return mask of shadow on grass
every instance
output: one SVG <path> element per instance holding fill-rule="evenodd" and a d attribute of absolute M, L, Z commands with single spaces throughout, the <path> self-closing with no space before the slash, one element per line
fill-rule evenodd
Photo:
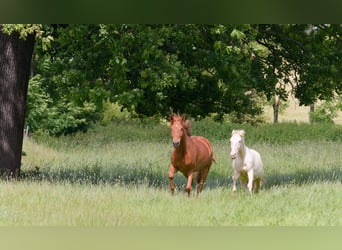
<path fill-rule="evenodd" d="M 145 186 L 168 189 L 169 185 L 169 181 L 167 175 L 168 169 L 166 166 L 164 174 L 159 169 L 152 166 L 131 168 L 114 166 L 110 168 L 105 168 L 94 166 L 92 167 L 86 166 L 76 170 L 67 168 L 53 169 L 40 169 L 37 167 L 33 170 L 23 170 L 20 177 L 22 180 L 37 181 L 46 181 L 52 183 L 66 183 L 89 184 L 96 185 L 103 184 L 129 186 L 145 185 Z M 342 182 L 342 168 L 334 168 L 318 171 L 304 171 L 287 174 L 273 174 L 265 176 L 265 181 L 261 189 L 268 189 L 279 186 L 296 185 L 300 185 L 317 182 Z M 224 187 L 231 188 L 232 183 L 230 175 L 224 176 L 220 173 L 211 170 L 204 187 L 212 189 L 219 187 Z M 186 179 L 179 171 L 175 177 L 175 183 L 178 189 L 185 189 Z M 195 183 L 192 185 L 195 187 Z"/>
<path fill-rule="evenodd" d="M 278 174 L 273 174 L 266 176 L 265 182 L 263 188 L 267 189 L 271 188 L 275 186 L 298 185 L 298 186 L 310 183 L 320 182 L 324 183 L 325 182 L 332 182 L 330 183 L 342 182 L 342 169 L 339 167 L 331 167 L 333 168 L 319 170 L 305 171 L 299 171 L 287 174 L 283 174 L 277 175 Z"/>
<path fill-rule="evenodd" d="M 109 185 L 134 186 L 144 185 L 145 186 L 169 190 L 168 167 L 167 165 L 162 173 L 159 166 L 154 166 L 152 164 L 149 166 L 140 166 L 136 167 L 128 166 L 122 166 L 114 165 L 110 167 L 86 166 L 75 169 L 64 167 L 58 169 L 54 168 L 50 169 L 46 168 L 41 169 L 37 167 L 33 170 L 22 170 L 21 172 L 20 179 L 24 181 L 43 181 L 51 183 L 67 183 L 74 184 L 97 185 L 105 184 Z M 212 170 L 208 177 L 204 188 L 228 187 L 231 178 L 222 175 Z M 179 191 L 185 190 L 186 179 L 182 173 L 177 172 L 174 179 L 176 187 Z M 193 184 L 193 188 L 197 187 L 195 181 Z"/>
<path fill-rule="evenodd" d="M 168 183 L 167 172 L 163 175 L 153 170 L 153 168 L 132 168 L 128 169 L 123 167 L 118 167 L 116 166 L 110 169 L 93 166 L 92 167 L 86 166 L 81 168 L 75 169 L 65 167 L 57 169 L 41 169 L 37 167 L 33 170 L 22 170 L 20 177 L 21 180 L 38 181 L 45 181 L 53 183 L 65 183 L 90 184 L 97 185 L 101 184 L 118 185 L 145 185 L 158 187 L 166 185 Z"/>

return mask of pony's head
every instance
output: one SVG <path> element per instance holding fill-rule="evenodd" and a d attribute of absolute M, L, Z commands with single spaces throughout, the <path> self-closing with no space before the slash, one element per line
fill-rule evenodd
<path fill-rule="evenodd" d="M 185 133 L 188 135 L 190 135 L 190 121 L 188 120 L 185 121 L 185 117 L 183 114 L 182 116 L 178 115 L 172 115 L 170 119 L 171 125 L 171 131 L 172 141 L 175 148 L 179 147 L 184 134 Z"/>
<path fill-rule="evenodd" d="M 243 130 L 233 130 L 232 133 L 230 140 L 230 145 L 231 149 L 230 156 L 232 159 L 235 159 L 237 156 L 241 146 L 244 142 L 245 131 Z"/>

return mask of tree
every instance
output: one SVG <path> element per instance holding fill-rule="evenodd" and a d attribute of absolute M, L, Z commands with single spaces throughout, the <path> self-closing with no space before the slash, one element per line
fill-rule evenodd
<path fill-rule="evenodd" d="M 308 105 L 312 104 L 318 100 L 323 100 L 330 101 L 342 93 L 342 59 L 342 24 L 322 24 L 320 25 L 310 25 L 306 28 L 305 33 L 307 36 L 307 41 L 305 44 L 303 51 L 303 55 L 298 72 L 300 77 L 298 83 L 295 87 L 295 94 L 301 105 Z"/>
<path fill-rule="evenodd" d="M 188 114 L 195 118 L 202 118 L 211 113 L 234 113 L 241 118 L 246 114 L 253 116 L 261 112 L 260 106 L 253 101 L 253 95 L 246 94 L 253 89 L 250 57 L 251 51 L 244 41 L 240 39 L 234 25 L 145 25 L 134 24 L 130 25 L 59 25 L 53 26 L 55 37 L 54 43 L 46 53 L 36 47 L 35 62 L 35 79 L 35 86 L 39 85 L 48 95 L 42 98 L 50 101 L 46 109 L 51 109 L 61 102 L 61 107 L 68 105 L 83 108 L 85 102 L 95 104 L 94 114 L 100 114 L 103 110 L 103 101 L 107 100 L 118 103 L 131 112 L 140 116 L 157 116 L 168 117 L 171 109 Z M 61 133 L 67 133 L 74 131 L 66 127 Z M 85 122 L 95 121 L 99 116 L 89 119 Z M 69 110 L 61 113 L 67 113 L 72 115 Z"/>
<path fill-rule="evenodd" d="M 9 34 L 4 32 L 3 26 L 0 26 L 0 174 L 16 177 L 19 176 L 20 172 L 22 149 L 26 99 L 31 61 L 34 46 L 35 38 L 34 32 L 29 32 L 24 36 L 15 30 Z"/>
<path fill-rule="evenodd" d="M 270 25 L 264 24 L 252 26 L 257 30 L 256 42 L 267 48 L 268 52 L 265 56 L 255 58 L 261 62 L 263 66 L 259 69 L 263 70 L 264 84 L 260 86 L 259 91 L 264 91 L 269 101 L 273 98 L 274 117 L 274 121 L 277 122 L 277 116 L 280 103 L 287 100 L 289 94 L 293 94 L 299 101 L 301 105 L 309 105 L 318 100 L 329 100 L 342 91 L 341 80 L 341 61 L 341 38 L 342 32 L 341 25 L 322 25 L 300 24 Z"/>
<path fill-rule="evenodd" d="M 34 65 L 29 104 L 28 121 L 34 130 L 40 127 L 55 135 L 72 133 L 80 130 L 84 131 L 94 122 L 98 121 L 104 113 L 104 102 L 117 103 L 137 117 L 155 116 L 168 117 L 171 109 L 175 112 L 185 113 L 198 120 L 215 112 L 219 121 L 227 114 L 232 122 L 258 122 L 258 115 L 262 113 L 262 102 L 266 96 L 268 100 L 275 100 L 274 106 L 275 122 L 280 105 L 291 94 L 295 95 L 302 104 L 311 103 L 317 99 L 325 99 L 330 98 L 341 90 L 341 25 L 257 25 L 220 25 L 202 25 L 190 24 L 182 25 L 100 24 L 98 25 L 45 25 L 44 28 L 54 34 L 54 41 L 47 51 L 40 46 L 35 47 Z M 308 32 L 310 28 L 317 27 L 313 32 Z"/>

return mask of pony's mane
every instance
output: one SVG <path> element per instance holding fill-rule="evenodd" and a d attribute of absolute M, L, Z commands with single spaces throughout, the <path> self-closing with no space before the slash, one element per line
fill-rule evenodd
<path fill-rule="evenodd" d="M 237 134 L 244 138 L 245 134 L 245 131 L 243 130 L 233 130 L 232 133 L 232 135 Z"/>

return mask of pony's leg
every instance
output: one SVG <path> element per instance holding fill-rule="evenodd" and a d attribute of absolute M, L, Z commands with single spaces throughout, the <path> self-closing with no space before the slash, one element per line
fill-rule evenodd
<path fill-rule="evenodd" d="M 246 192 L 247 188 L 247 181 L 241 179 L 241 176 L 240 179 L 240 184 L 243 189 L 244 192 Z"/>
<path fill-rule="evenodd" d="M 189 197 L 190 195 L 192 184 L 194 173 L 195 172 L 191 172 L 188 174 L 187 181 L 186 190 L 188 194 Z"/>
<path fill-rule="evenodd" d="M 251 169 L 247 172 L 248 178 L 248 182 L 247 186 L 250 193 L 252 193 L 253 183 L 254 173 L 253 169 Z"/>
<path fill-rule="evenodd" d="M 253 189 L 254 193 L 258 193 L 260 187 L 260 183 L 261 179 L 259 178 L 258 178 L 257 179 L 253 181 Z"/>
<path fill-rule="evenodd" d="M 174 176 L 177 171 L 177 170 L 171 163 L 170 165 L 168 175 L 168 176 L 170 183 L 170 189 L 172 194 L 174 194 L 175 191 Z"/>
<path fill-rule="evenodd" d="M 235 192 L 237 191 L 236 183 L 239 177 L 240 177 L 240 173 L 238 171 L 234 170 L 232 178 L 233 184 L 233 186 L 232 191 Z"/>
<path fill-rule="evenodd" d="M 239 178 L 241 187 L 242 187 L 244 192 L 246 192 L 247 188 L 248 181 L 248 177 L 247 172 L 243 172 L 245 171 L 241 172 L 240 171 L 240 176 Z"/>

